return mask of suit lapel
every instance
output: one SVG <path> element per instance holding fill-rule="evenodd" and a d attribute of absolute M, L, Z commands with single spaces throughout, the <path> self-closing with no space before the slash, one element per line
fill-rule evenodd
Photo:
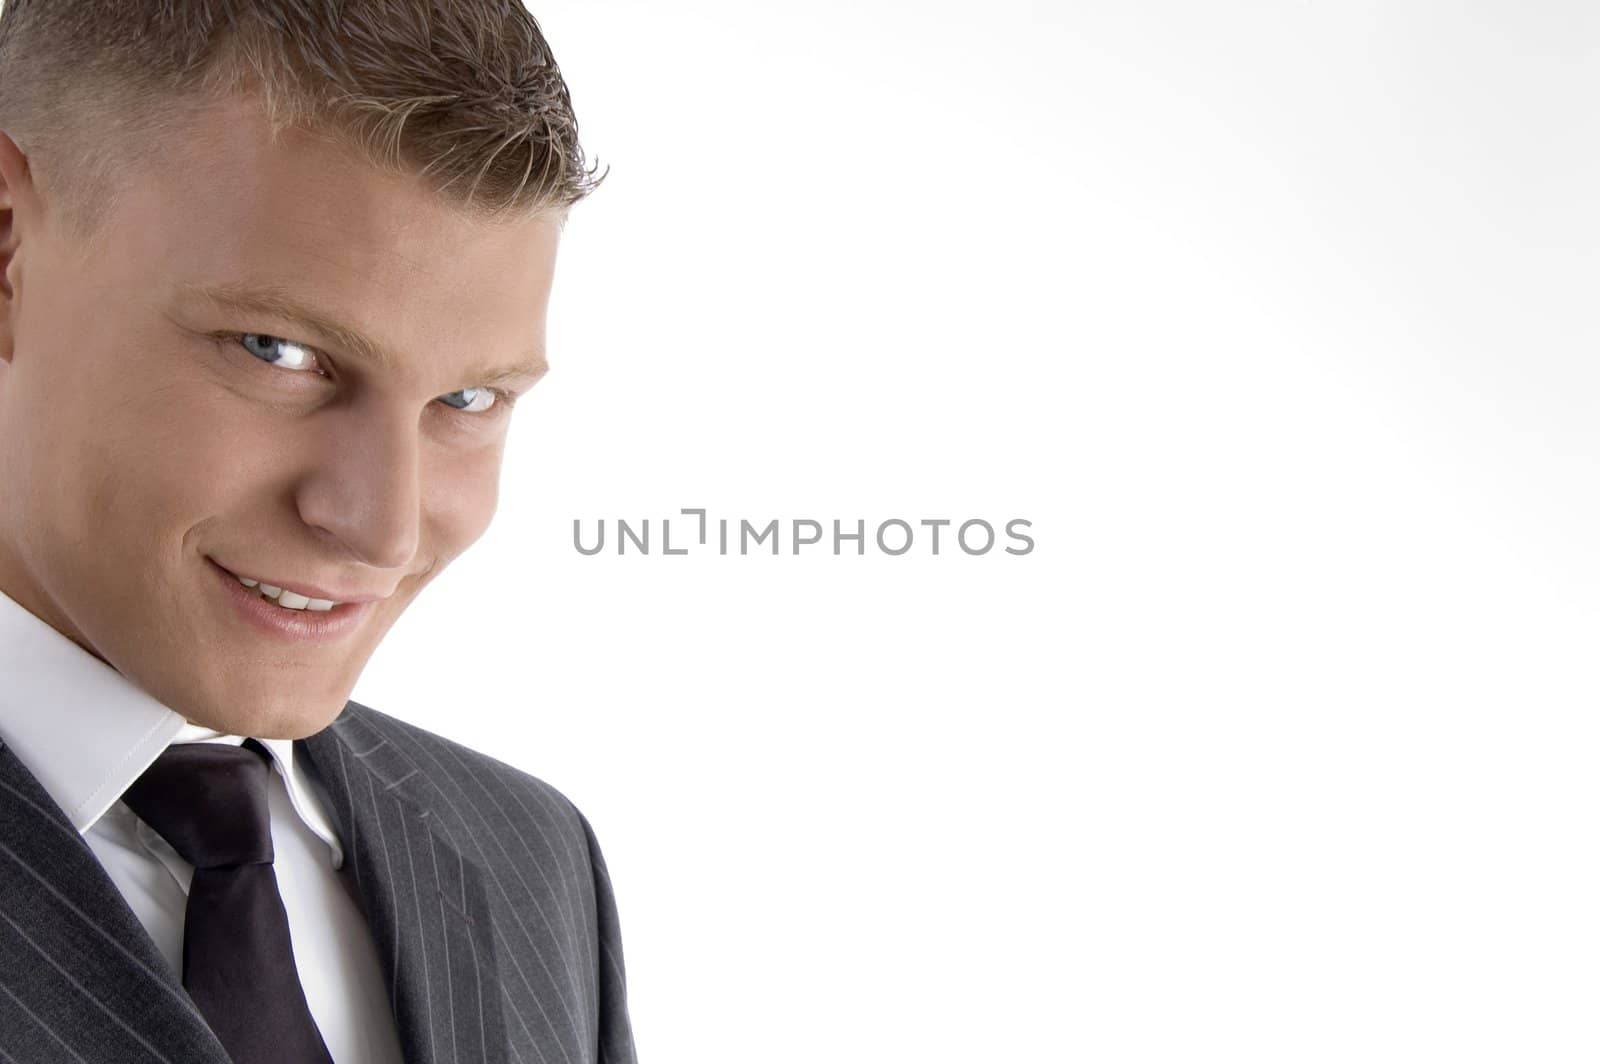
<path fill-rule="evenodd" d="M 428 807 L 402 794 L 426 792 L 426 779 L 413 761 L 381 732 L 381 725 L 358 713 L 353 703 L 325 730 L 295 743 L 313 775 L 324 788 L 381 961 L 406 1064 L 505 1064 L 507 1043 L 490 910 L 480 869 L 434 828 Z"/>
<path fill-rule="evenodd" d="M 126 1060 L 155 1058 L 195 1064 L 228 1064 L 226 1052 L 207 1026 L 174 973 L 93 852 L 55 802 L 11 750 L 0 744 L 0 1046 L 18 1060 Z"/>

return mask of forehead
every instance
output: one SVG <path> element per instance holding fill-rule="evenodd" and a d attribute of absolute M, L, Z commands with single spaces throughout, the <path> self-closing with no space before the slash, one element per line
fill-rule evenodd
<path fill-rule="evenodd" d="M 560 229 L 554 218 L 535 215 L 494 223 L 469 215 L 443 199 L 414 175 L 387 174 L 338 141 L 298 129 L 283 131 L 274 143 L 264 114 L 256 103 L 244 98 L 220 103 L 196 116 L 160 162 L 131 173 L 110 223 L 117 237 L 105 245 L 132 283 L 173 295 L 196 285 L 275 289 L 335 313 L 391 350 L 434 350 L 471 343 L 478 358 L 485 344 L 517 352 L 541 346 Z"/>

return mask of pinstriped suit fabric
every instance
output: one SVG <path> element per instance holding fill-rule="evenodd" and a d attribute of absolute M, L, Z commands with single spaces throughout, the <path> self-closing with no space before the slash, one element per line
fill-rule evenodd
<path fill-rule="evenodd" d="M 68 818 L 8 749 L 0 749 L 0 1050 L 27 1064 L 54 1064 L 58 1062 L 226 1061 L 226 1056 L 153 943 Z"/>
<path fill-rule="evenodd" d="M 633 1064 L 636 1060 L 626 1003 L 626 983 L 614 895 L 592 827 L 572 803 L 548 784 L 479 753 L 351 701 L 331 727 L 294 745 L 325 795 L 347 854 L 346 868 L 377 945 L 407 1064 Z M 86 1061 L 95 1064 L 155 1060 L 225 1064 L 226 1058 L 144 931 L 70 823 L 10 752 L 0 748 L 0 1062 Z"/>

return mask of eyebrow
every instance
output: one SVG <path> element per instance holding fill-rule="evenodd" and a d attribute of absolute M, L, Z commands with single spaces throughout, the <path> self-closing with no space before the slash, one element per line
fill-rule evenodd
<path fill-rule="evenodd" d="M 184 295 L 205 301 L 224 310 L 246 314 L 262 314 L 286 321 L 386 372 L 396 373 L 402 363 L 395 353 L 358 330 L 339 322 L 329 315 L 296 299 L 279 286 L 269 285 L 256 287 L 235 283 L 211 284 L 181 282 L 175 287 Z M 549 368 L 543 352 L 536 349 L 526 352 L 518 362 L 503 366 L 481 366 L 471 372 L 472 387 L 480 385 L 492 386 L 537 381 Z"/>

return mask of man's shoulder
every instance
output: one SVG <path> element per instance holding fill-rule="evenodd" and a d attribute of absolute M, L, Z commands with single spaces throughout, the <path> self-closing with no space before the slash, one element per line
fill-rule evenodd
<path fill-rule="evenodd" d="M 539 827 L 553 823 L 582 837 L 589 835 L 588 823 L 567 795 L 541 778 L 455 740 L 353 700 L 349 701 L 332 727 L 370 763 L 379 759 L 388 766 L 383 774 L 400 794 L 428 811 L 437 823 L 454 825 L 467 830 L 495 833 L 532 822 Z"/>

